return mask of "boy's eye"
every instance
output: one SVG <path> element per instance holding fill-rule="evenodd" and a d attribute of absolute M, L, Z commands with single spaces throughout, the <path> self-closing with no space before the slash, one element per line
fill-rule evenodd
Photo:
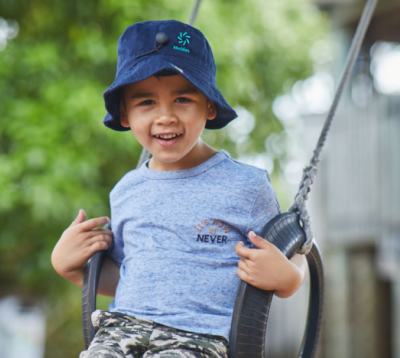
<path fill-rule="evenodd" d="M 192 101 L 188 98 L 184 97 L 180 97 L 175 100 L 179 103 L 188 103 Z"/>
<path fill-rule="evenodd" d="M 140 102 L 140 105 L 145 105 L 143 106 L 150 105 L 154 104 L 154 101 L 152 100 L 147 100 Z"/>

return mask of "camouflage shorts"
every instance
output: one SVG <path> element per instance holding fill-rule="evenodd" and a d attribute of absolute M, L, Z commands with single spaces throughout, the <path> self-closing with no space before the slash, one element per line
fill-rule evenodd
<path fill-rule="evenodd" d="M 90 345 L 88 350 L 81 353 L 79 358 L 118 358 L 122 357 L 137 358 L 228 358 L 228 342 L 224 337 L 193 333 L 176 329 L 153 322 L 149 320 L 136 318 L 122 313 L 96 310 L 92 315 L 92 322 L 97 332 L 95 337 Z"/>

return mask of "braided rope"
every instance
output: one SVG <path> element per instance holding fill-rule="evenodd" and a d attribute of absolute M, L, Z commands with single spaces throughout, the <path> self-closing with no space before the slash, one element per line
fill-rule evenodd
<path fill-rule="evenodd" d="M 196 0 L 195 5 L 194 5 L 189 18 L 188 24 L 192 26 L 193 26 L 194 23 L 199 9 L 199 7 L 201 0 Z M 145 161 L 149 159 L 151 154 L 144 148 L 143 148 L 138 161 L 136 169 L 137 168 L 139 168 Z"/>
<path fill-rule="evenodd" d="M 306 236 L 306 241 L 299 253 L 308 254 L 311 249 L 313 241 L 313 236 L 310 223 L 310 218 L 307 211 L 305 203 L 317 172 L 317 167 L 320 160 L 320 156 L 335 113 L 341 97 L 350 77 L 350 75 L 354 67 L 355 61 L 358 56 L 365 34 L 376 6 L 377 0 L 368 0 L 365 6 L 354 36 L 352 42 L 346 61 L 343 73 L 332 104 L 315 149 L 314 154 L 310 162 L 310 165 L 303 170 L 303 174 L 298 193 L 296 195 L 292 206 L 288 211 L 298 212 L 300 216 Z"/>
<path fill-rule="evenodd" d="M 143 146 L 143 148 L 140 155 L 136 168 L 139 168 L 144 162 L 150 158 L 150 154 Z"/>
<path fill-rule="evenodd" d="M 190 17 L 188 23 L 189 25 L 193 26 L 194 23 L 197 15 L 201 0 L 196 0 L 196 2 L 192 9 Z"/>

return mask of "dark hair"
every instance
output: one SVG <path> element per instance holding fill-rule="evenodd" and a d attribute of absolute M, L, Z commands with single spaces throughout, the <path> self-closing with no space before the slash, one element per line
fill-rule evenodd
<path fill-rule="evenodd" d="M 156 77 L 160 77 L 176 75 L 177 73 L 176 71 L 167 69 L 168 70 L 162 70 L 158 72 L 154 75 Z"/>

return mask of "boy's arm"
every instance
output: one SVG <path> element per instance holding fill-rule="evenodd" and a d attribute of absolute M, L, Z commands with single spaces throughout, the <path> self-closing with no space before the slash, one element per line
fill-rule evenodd
<path fill-rule="evenodd" d="M 85 221 L 86 215 L 84 210 L 80 210 L 78 216 L 64 232 L 53 250 L 51 258 L 52 264 L 55 270 L 63 277 L 82 288 L 84 277 L 84 266 L 89 259 L 96 251 L 108 249 L 112 242 L 112 232 L 107 229 L 96 227 L 104 225 L 110 221 L 107 217 L 96 218 Z M 100 277 L 98 290 L 100 294 L 114 296 L 116 287 L 119 279 L 119 267 L 111 260 L 107 257 L 103 264 Z"/>
<path fill-rule="evenodd" d="M 103 263 L 99 279 L 98 289 L 97 293 L 106 296 L 114 297 L 116 289 L 120 276 L 120 269 L 118 265 L 114 261 L 107 257 L 106 258 Z"/>
<path fill-rule="evenodd" d="M 290 260 L 274 245 L 265 240 L 251 231 L 249 237 L 251 241 L 258 249 L 250 248 L 246 248 L 242 242 L 238 243 L 235 248 L 236 252 L 241 258 L 239 261 L 237 273 L 242 280 L 256 287 L 266 290 L 274 290 L 276 296 L 283 298 L 293 295 L 302 284 L 305 278 L 307 270 L 307 264 L 304 255 L 294 255 Z"/>

